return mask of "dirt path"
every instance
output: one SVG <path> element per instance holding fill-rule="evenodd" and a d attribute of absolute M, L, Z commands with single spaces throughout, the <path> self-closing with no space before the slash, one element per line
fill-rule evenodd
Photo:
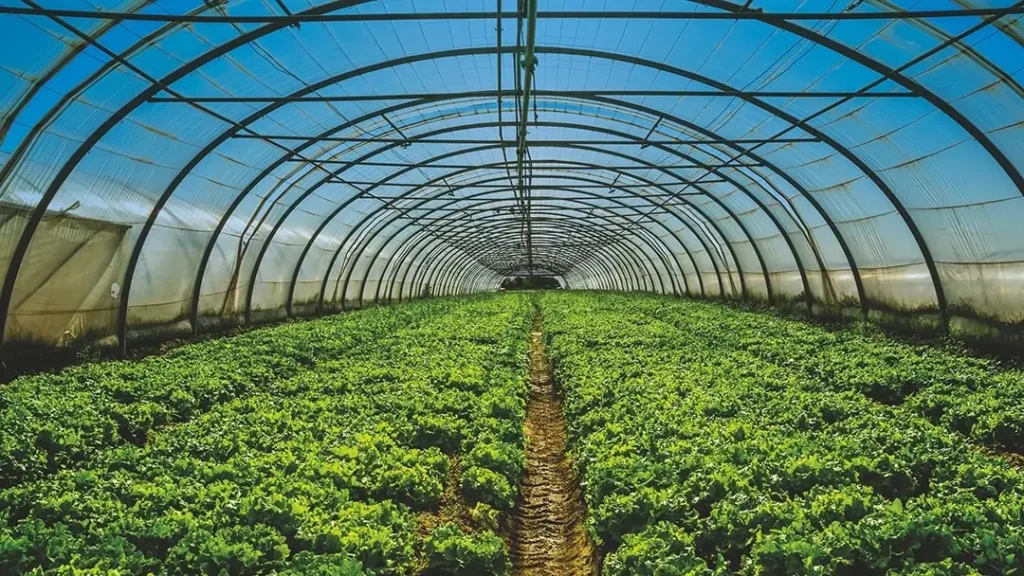
<path fill-rule="evenodd" d="M 526 452 L 526 467 L 521 488 L 521 500 L 515 515 L 512 557 L 514 564 L 513 574 L 520 576 L 589 576 L 597 573 L 596 554 L 585 529 L 583 499 L 573 463 L 566 453 L 566 429 L 559 398 L 554 388 L 549 364 L 543 348 L 540 315 L 534 322 L 531 346 L 531 387 L 526 420 L 527 447 Z"/>

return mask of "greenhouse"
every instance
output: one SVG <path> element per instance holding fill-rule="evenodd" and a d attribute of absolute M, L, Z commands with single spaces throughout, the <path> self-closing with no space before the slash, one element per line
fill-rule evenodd
<path fill-rule="evenodd" d="M 1006 575 L 1024 572 L 1024 0 L 0 0 L 0 574 L 675 575 Z"/>

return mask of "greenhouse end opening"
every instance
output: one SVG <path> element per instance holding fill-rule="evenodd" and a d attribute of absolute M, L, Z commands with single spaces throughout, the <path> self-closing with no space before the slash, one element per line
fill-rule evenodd
<path fill-rule="evenodd" d="M 8 0 L 0 6 L 0 574 L 332 574 L 348 576 L 1024 575 L 1024 181 L 1024 1 L 1005 0 L 701 0 L 606 2 L 575 0 Z"/>
<path fill-rule="evenodd" d="M 537 276 L 530 275 L 526 276 L 517 276 L 504 279 L 500 286 L 500 290 L 527 290 L 550 289 L 561 289 L 562 285 L 557 278 L 550 276 Z"/>

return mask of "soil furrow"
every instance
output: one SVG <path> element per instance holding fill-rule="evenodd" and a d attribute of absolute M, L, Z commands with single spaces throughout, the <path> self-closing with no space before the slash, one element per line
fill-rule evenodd
<path fill-rule="evenodd" d="M 520 502 L 515 514 L 512 556 L 517 576 L 590 576 L 597 573 L 596 553 L 585 528 L 584 505 L 574 464 L 566 452 L 566 428 L 560 401 L 553 384 L 550 367 L 544 351 L 540 315 L 535 320 L 531 345 L 531 387 L 526 420 L 526 466 L 520 491 Z"/>

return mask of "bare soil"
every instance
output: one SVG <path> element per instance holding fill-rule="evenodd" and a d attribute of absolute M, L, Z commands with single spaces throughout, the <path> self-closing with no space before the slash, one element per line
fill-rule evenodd
<path fill-rule="evenodd" d="M 531 344 L 531 386 L 526 419 L 526 465 L 520 493 L 520 502 L 513 519 L 512 557 L 515 576 L 590 576 L 598 573 L 597 555 L 584 525 L 585 508 L 575 466 L 566 452 L 566 428 L 559 397 L 554 385 L 549 363 L 544 352 L 540 315 L 535 320 Z"/>

